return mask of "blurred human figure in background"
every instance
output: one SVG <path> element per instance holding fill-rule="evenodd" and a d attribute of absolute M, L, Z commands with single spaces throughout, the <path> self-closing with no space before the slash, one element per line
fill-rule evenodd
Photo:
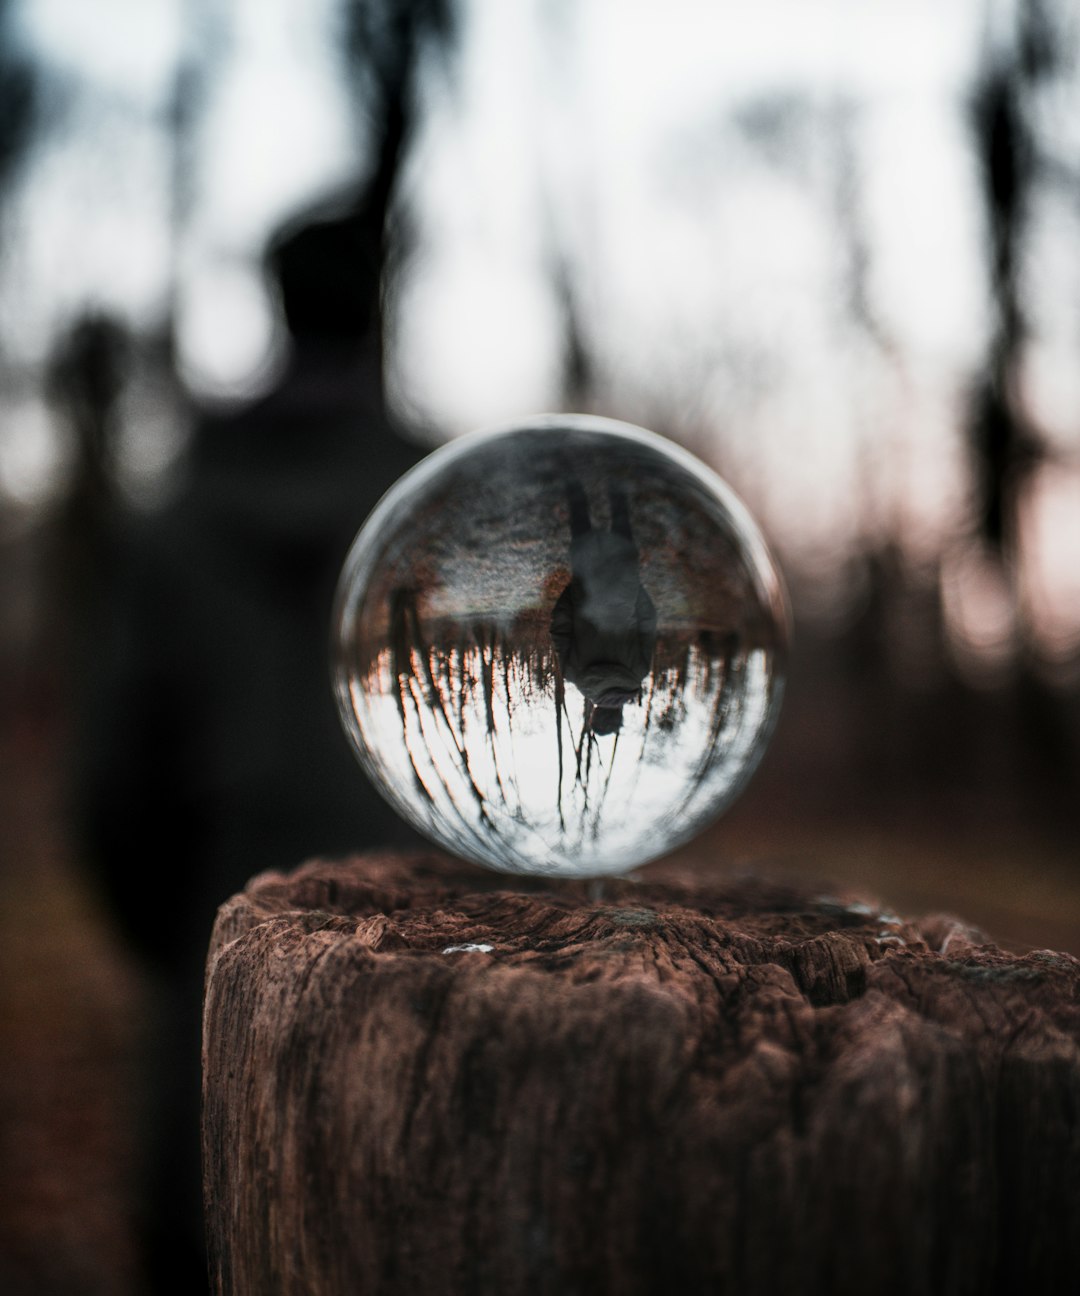
<path fill-rule="evenodd" d="M 152 1079 L 148 1087 L 146 1237 L 153 1290 L 204 1290 L 198 1132 L 200 999 L 205 952 L 216 907 L 260 870 L 293 867 L 309 858 L 416 840 L 359 771 L 337 719 L 328 672 L 329 625 L 335 581 L 349 542 L 380 495 L 422 455 L 394 434 L 382 399 L 379 306 L 382 213 L 355 201 L 305 216 L 272 240 L 266 267 L 278 287 L 292 351 L 282 378 L 268 395 L 238 412 L 205 415 L 196 428 L 182 484 L 163 510 L 120 518 L 95 653 L 85 662 L 75 810 L 83 846 L 126 936 L 158 974 L 162 1000 L 152 1015 Z"/>

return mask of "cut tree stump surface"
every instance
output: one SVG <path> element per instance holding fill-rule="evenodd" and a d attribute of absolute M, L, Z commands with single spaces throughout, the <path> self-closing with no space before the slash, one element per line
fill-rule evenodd
<path fill-rule="evenodd" d="M 954 919 L 902 920 L 871 905 L 764 880 L 660 868 L 638 882 L 562 883 L 503 877 L 438 857 L 377 855 L 259 876 L 219 911 L 208 962 L 204 1052 L 204 1150 L 208 1234 L 214 1290 L 231 1296 L 573 1293 L 1010 1293 L 1075 1290 L 1080 1278 L 1080 961 L 1060 953 L 1008 954 Z"/>

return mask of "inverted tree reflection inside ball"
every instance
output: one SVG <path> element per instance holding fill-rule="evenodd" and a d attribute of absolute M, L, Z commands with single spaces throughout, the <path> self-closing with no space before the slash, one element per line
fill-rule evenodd
<path fill-rule="evenodd" d="M 779 701 L 787 623 L 778 576 L 756 529 L 730 491 L 698 463 L 654 436 L 605 419 L 552 419 L 453 444 L 427 459 L 388 495 L 356 539 L 341 577 L 336 618 L 336 683 L 343 719 L 363 764 L 391 801 L 433 839 L 452 851 L 507 871 L 592 875 L 628 869 L 692 836 L 729 804 L 755 765 L 771 730 Z"/>

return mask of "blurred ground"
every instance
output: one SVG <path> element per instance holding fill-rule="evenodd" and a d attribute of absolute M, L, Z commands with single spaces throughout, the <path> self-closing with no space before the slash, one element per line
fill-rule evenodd
<path fill-rule="evenodd" d="M 758 807 L 748 804 L 735 809 L 700 840 L 684 849 L 687 858 L 722 858 L 732 867 L 821 879 L 822 885 L 858 891 L 905 915 L 949 912 L 980 928 L 991 940 L 1009 949 L 1050 948 L 1080 956 L 1080 887 L 1076 878 L 1075 849 L 1049 841 L 1040 843 L 1018 827 L 1000 829 L 989 823 L 983 831 L 954 835 L 925 824 L 900 835 L 883 825 L 854 823 L 844 831 L 835 824 L 822 824 L 817 832 L 810 824 L 785 822 L 782 810 L 766 821 L 755 813 Z"/>
<path fill-rule="evenodd" d="M 63 1293 L 109 1296 L 138 1291 L 133 1233 L 133 1162 L 139 1098 L 136 1076 L 143 987 L 107 929 L 104 918 L 70 856 L 59 808 L 58 733 L 26 712 L 0 731 L 0 1113 L 0 1289 L 7 1296 L 46 1296 Z"/>

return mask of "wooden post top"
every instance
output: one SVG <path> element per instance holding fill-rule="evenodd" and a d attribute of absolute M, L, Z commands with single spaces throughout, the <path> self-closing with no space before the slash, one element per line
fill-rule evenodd
<path fill-rule="evenodd" d="M 637 881 L 561 882 L 504 877 L 436 856 L 375 855 L 258 877 L 220 910 L 208 962 L 204 1055 L 206 1184 L 211 1261 L 220 1292 L 776 1292 L 998 1292 L 1040 1289 L 1080 1259 L 1074 1226 L 1080 1207 L 1080 960 L 1048 951 L 1008 954 L 956 919 L 905 919 L 856 899 L 766 880 L 661 866 Z"/>

